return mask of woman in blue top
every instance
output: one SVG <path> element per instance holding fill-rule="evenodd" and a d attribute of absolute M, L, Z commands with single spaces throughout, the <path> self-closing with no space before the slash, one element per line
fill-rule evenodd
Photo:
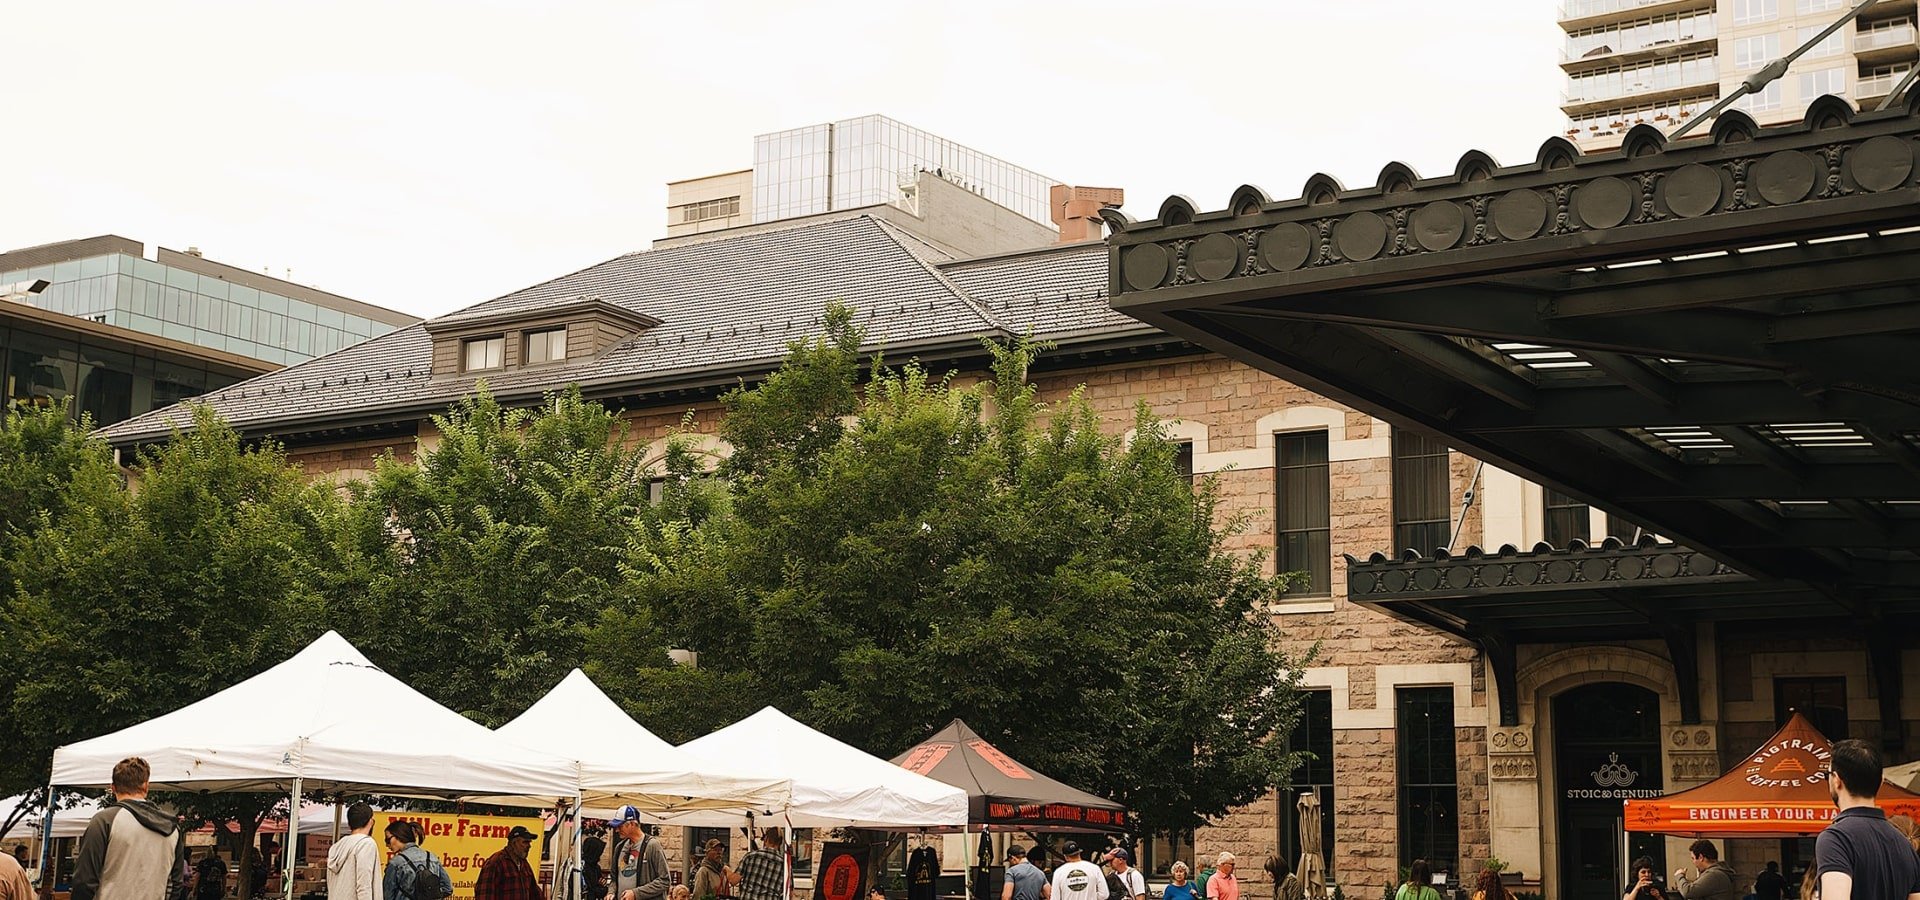
<path fill-rule="evenodd" d="M 1189 867 L 1183 862 L 1176 861 L 1171 865 L 1170 874 L 1171 882 L 1162 892 L 1162 900 L 1199 900 L 1193 885 L 1187 882 Z"/>

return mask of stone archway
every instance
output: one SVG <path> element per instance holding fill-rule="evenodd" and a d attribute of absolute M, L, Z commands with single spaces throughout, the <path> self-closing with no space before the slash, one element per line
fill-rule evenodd
<path fill-rule="evenodd" d="M 1582 685 L 1617 681 L 1650 690 L 1658 697 L 1663 734 L 1661 764 L 1669 789 L 1702 779 L 1686 777 L 1714 766 L 1715 759 L 1703 767 L 1689 757 L 1706 750 L 1711 757 L 1711 739 L 1698 746 L 1677 746 L 1673 735 L 1680 732 L 1667 726 L 1680 721 L 1678 691 L 1672 665 L 1663 655 L 1630 646 L 1584 646 L 1558 650 L 1527 663 L 1515 675 L 1519 725 L 1489 729 L 1490 808 L 1494 854 L 1528 876 L 1540 876 L 1546 897 L 1561 897 L 1558 869 L 1560 835 L 1557 820 L 1554 739 L 1550 711 L 1553 697 Z M 1701 730 L 1689 725 L 1688 736 Z M 1686 744 L 1701 743 L 1687 736 Z"/>

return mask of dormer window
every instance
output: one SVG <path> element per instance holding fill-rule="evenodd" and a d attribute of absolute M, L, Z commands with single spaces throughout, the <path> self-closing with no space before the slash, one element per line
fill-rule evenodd
<path fill-rule="evenodd" d="M 533 369 L 556 369 L 585 364 L 597 359 L 631 337 L 660 324 L 659 320 L 598 298 L 580 298 L 572 301 L 499 309 L 482 308 L 449 315 L 422 324 L 433 342 L 433 372 L 436 377 L 470 377 L 476 373 Z"/>
<path fill-rule="evenodd" d="M 564 361 L 567 357 L 567 329 L 563 327 L 546 329 L 525 332 L 526 345 L 524 357 L 525 363 L 531 365 Z"/>
<path fill-rule="evenodd" d="M 465 340 L 463 344 L 463 368 L 467 371 L 477 371 L 503 368 L 505 364 L 505 336 L 492 336 Z"/>

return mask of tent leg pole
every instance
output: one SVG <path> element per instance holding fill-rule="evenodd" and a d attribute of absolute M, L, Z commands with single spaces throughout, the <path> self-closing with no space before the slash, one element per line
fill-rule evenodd
<path fill-rule="evenodd" d="M 962 848 L 962 860 L 964 868 L 963 893 L 967 900 L 973 900 L 972 881 L 973 860 L 971 846 L 971 832 L 963 827 L 962 832 L 963 843 Z"/>
<path fill-rule="evenodd" d="M 286 843 L 283 849 L 284 858 L 284 893 L 286 900 L 294 900 L 294 874 L 296 866 L 296 852 L 299 835 L 299 816 L 302 792 L 302 778 L 296 777 L 292 783 Z"/>
<path fill-rule="evenodd" d="M 55 806 L 54 786 L 50 778 L 45 797 L 45 809 L 40 844 L 40 863 L 38 871 L 38 885 L 48 888 L 49 893 L 54 882 L 48 878 L 50 862 L 53 857 L 52 849 Z"/>

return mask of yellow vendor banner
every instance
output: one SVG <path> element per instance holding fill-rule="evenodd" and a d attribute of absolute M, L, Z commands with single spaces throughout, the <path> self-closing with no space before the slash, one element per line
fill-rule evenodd
<path fill-rule="evenodd" d="M 537 835 L 542 834 L 543 824 L 540 818 L 472 815 L 453 813 L 425 813 L 380 811 L 375 814 L 373 836 L 380 845 L 383 867 L 392 855 L 384 845 L 385 828 L 395 820 L 414 822 L 422 836 L 420 845 L 441 862 L 451 878 L 456 900 L 472 900 L 481 867 L 485 860 L 505 847 L 509 832 L 517 825 Z M 529 858 L 529 864 L 539 869 L 539 846 L 537 842 Z"/>

